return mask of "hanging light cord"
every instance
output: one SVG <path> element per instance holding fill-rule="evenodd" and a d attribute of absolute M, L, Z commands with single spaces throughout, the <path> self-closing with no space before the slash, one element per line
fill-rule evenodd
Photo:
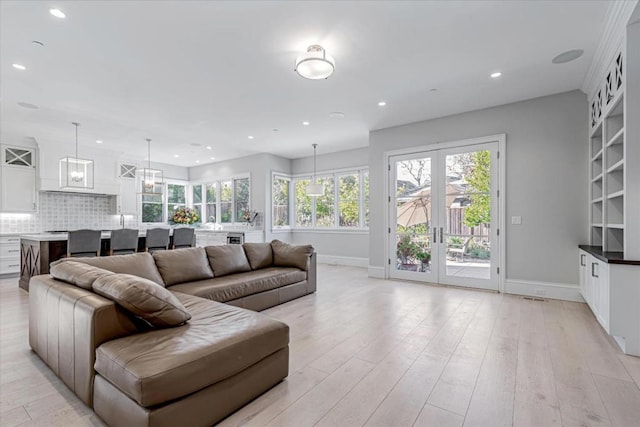
<path fill-rule="evenodd" d="M 314 169 L 313 182 L 315 185 L 317 181 L 316 174 L 316 153 L 317 145 L 319 144 L 313 144 L 314 152 Z"/>
<path fill-rule="evenodd" d="M 151 139 L 146 138 L 148 139 L 146 139 L 148 143 L 148 167 L 149 171 L 151 169 L 150 166 L 150 145 Z"/>

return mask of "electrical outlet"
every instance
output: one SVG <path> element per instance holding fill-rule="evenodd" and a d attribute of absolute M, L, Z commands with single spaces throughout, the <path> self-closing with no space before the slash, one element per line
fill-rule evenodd
<path fill-rule="evenodd" d="M 545 295 L 545 291 L 542 289 L 536 289 L 535 292 L 536 295 Z"/>
<path fill-rule="evenodd" d="M 512 216 L 511 219 L 511 224 L 516 225 L 520 225 L 522 222 L 522 217 L 520 216 Z"/>

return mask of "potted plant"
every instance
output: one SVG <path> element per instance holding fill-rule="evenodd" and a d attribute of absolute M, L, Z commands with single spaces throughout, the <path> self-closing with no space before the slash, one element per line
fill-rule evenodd
<path fill-rule="evenodd" d="M 402 235 L 399 240 L 397 244 L 397 257 L 399 261 L 399 268 L 403 270 L 417 270 L 417 266 L 414 262 L 416 259 L 416 254 L 420 251 L 420 247 L 416 243 L 412 241 L 410 235 Z"/>
<path fill-rule="evenodd" d="M 419 251 L 416 255 L 417 260 L 421 261 L 422 271 L 426 271 L 429 264 L 430 263 L 431 255 L 429 251 Z"/>

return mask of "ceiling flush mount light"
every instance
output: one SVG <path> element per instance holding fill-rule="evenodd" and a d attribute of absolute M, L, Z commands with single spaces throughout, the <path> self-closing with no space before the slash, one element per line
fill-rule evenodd
<path fill-rule="evenodd" d="M 387 105 L 388 104 L 384 101 L 379 101 L 377 105 L 381 107 L 383 107 Z"/>
<path fill-rule="evenodd" d="M 498 78 L 502 76 L 502 73 L 500 72 L 495 72 L 490 75 L 491 78 Z"/>
<path fill-rule="evenodd" d="M 309 196 L 322 196 L 324 193 L 324 188 L 323 184 L 318 184 L 316 178 L 316 156 L 317 144 L 312 144 L 314 151 L 313 159 L 314 161 L 314 167 L 313 178 L 310 185 L 306 189 L 306 194 Z"/>
<path fill-rule="evenodd" d="M 142 178 L 141 192 L 138 194 L 155 196 L 162 195 L 163 185 L 163 171 L 158 169 L 151 169 L 150 147 L 151 139 L 147 138 L 148 152 L 148 167 L 141 170 Z"/>
<path fill-rule="evenodd" d="M 62 19 L 66 18 L 66 14 L 62 11 L 60 9 L 54 8 L 49 10 L 50 14 L 54 16 L 55 17 Z"/>
<path fill-rule="evenodd" d="M 23 71 L 27 69 L 26 68 L 24 65 L 16 63 L 12 64 L 13 68 Z"/>
<path fill-rule="evenodd" d="M 72 123 L 75 127 L 75 157 L 70 156 L 60 159 L 59 164 L 59 187 L 65 189 L 94 189 L 93 177 L 94 171 L 94 164 L 93 160 L 78 158 L 78 131 L 79 123 L 74 122 Z"/>
<path fill-rule="evenodd" d="M 562 53 L 556 56 L 552 60 L 552 64 L 562 64 L 570 62 L 577 59 L 583 55 L 584 51 L 581 49 L 573 49 L 575 50 L 570 50 Z"/>
<path fill-rule="evenodd" d="M 295 71 L 301 76 L 308 79 L 326 79 L 331 76 L 335 69 L 335 62 L 333 58 L 327 54 L 323 47 L 319 45 L 312 45 L 307 48 L 307 53 L 301 56 L 296 59 Z"/>

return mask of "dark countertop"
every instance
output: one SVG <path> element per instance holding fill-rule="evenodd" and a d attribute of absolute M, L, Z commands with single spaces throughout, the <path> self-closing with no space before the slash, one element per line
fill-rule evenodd
<path fill-rule="evenodd" d="M 633 260 L 625 259 L 623 252 L 608 252 L 602 251 L 602 246 L 579 245 L 579 248 L 587 252 L 602 261 L 611 264 L 637 265 L 640 266 L 640 260 Z"/>

